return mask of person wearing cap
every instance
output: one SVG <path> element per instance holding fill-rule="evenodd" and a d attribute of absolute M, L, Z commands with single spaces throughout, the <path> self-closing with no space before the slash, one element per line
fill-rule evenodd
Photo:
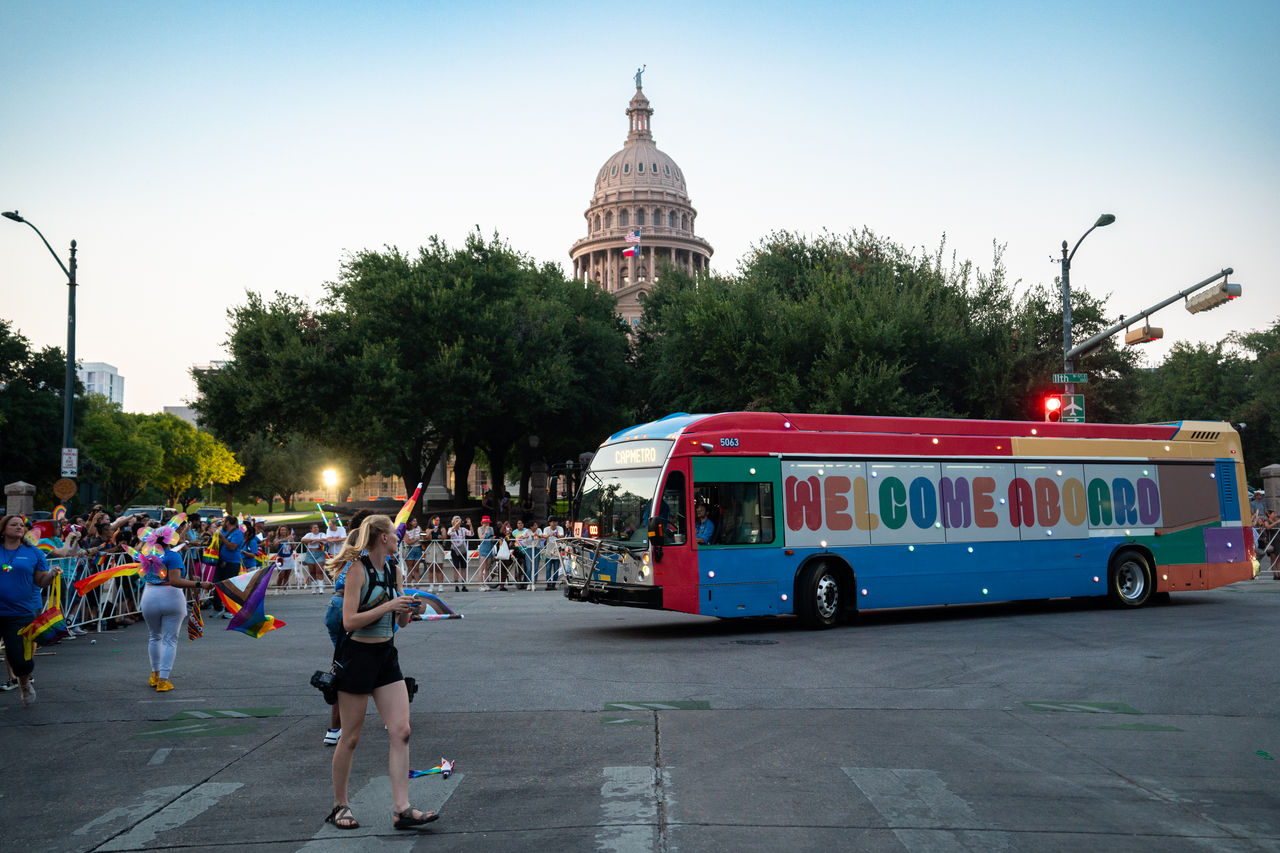
<path fill-rule="evenodd" d="M 1265 492 L 1261 489 L 1257 489 L 1252 492 L 1250 503 L 1251 514 L 1255 520 L 1265 515 L 1266 508 L 1265 503 Z"/>
<path fill-rule="evenodd" d="M 488 591 L 488 582 L 489 572 L 493 562 L 493 556 L 496 545 L 496 539 L 494 529 L 491 523 L 491 516 L 484 514 L 475 534 L 479 541 L 478 550 L 478 555 L 480 559 L 479 576 L 481 581 L 480 592 Z"/>

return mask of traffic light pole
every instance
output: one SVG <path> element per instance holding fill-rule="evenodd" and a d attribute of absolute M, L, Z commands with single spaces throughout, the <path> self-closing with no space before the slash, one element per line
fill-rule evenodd
<path fill-rule="evenodd" d="M 1155 305 L 1121 321 L 1091 337 L 1074 347 L 1070 347 L 1065 355 L 1065 361 L 1069 368 L 1075 357 L 1093 349 L 1118 332 L 1139 321 L 1145 319 L 1159 310 L 1219 280 L 1233 274 L 1233 268 L 1225 268 L 1218 273 L 1179 292 Z M 1067 394 L 1073 393 L 1073 386 L 1068 385 Z M 1064 265 L 1064 278 L 1066 269 L 1068 265 Z"/>

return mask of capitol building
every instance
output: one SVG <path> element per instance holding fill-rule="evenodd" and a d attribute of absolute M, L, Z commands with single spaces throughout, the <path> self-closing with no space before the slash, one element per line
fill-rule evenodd
<path fill-rule="evenodd" d="M 707 273 L 713 250 L 709 242 L 695 235 L 696 212 L 689 197 L 683 172 L 675 161 L 655 145 L 651 129 L 653 110 L 642 89 L 641 70 L 636 71 L 636 90 L 625 111 L 630 125 L 623 148 L 608 158 L 598 172 L 591 201 L 585 212 L 587 235 L 573 244 L 570 251 L 575 279 L 593 282 L 616 297 L 618 314 L 634 327 L 642 314 L 639 299 L 656 280 L 664 264 L 692 273 Z"/>

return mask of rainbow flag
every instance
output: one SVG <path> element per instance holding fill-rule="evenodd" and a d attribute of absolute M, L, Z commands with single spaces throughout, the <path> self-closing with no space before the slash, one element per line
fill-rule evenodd
<path fill-rule="evenodd" d="M 52 514 L 53 520 L 58 521 L 66 520 L 66 507 L 60 504 L 55 507 Z"/>
<path fill-rule="evenodd" d="M 393 522 L 396 528 L 398 538 L 403 539 L 407 523 L 411 516 L 413 509 L 416 504 L 422 488 L 422 483 L 419 482 L 413 493 L 408 499 L 394 518 Z"/>
<path fill-rule="evenodd" d="M 29 624 L 17 631 L 23 639 L 24 655 L 26 660 L 31 660 L 34 644 L 45 645 L 56 642 L 69 633 L 61 608 L 61 578 L 55 578 L 51 590 L 48 607 Z"/>
<path fill-rule="evenodd" d="M 140 575 L 142 570 L 139 562 L 132 562 L 94 573 L 74 582 L 73 586 L 80 595 L 84 595 L 91 590 L 114 578 Z"/>
<path fill-rule="evenodd" d="M 221 533 L 220 529 L 215 529 L 211 537 L 210 543 L 206 547 L 201 556 L 201 562 L 206 565 L 216 567 L 219 559 Z"/>
<path fill-rule="evenodd" d="M 214 588 L 226 608 L 233 615 L 226 630 L 237 630 L 257 639 L 270 631 L 284 627 L 286 623 L 264 612 L 265 596 L 272 576 L 273 568 L 260 568 L 252 573 L 245 573 L 217 583 Z"/>

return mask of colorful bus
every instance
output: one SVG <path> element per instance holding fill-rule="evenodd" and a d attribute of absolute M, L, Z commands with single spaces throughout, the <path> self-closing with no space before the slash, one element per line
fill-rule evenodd
<path fill-rule="evenodd" d="M 829 627 L 858 610 L 1088 596 L 1108 597 L 1119 607 L 1142 607 L 1155 594 L 1212 588 L 1254 577 L 1258 573 L 1238 434 L 1226 423 L 1209 422 L 1138 425 L 1078 424 L 747 412 L 701 415 L 677 414 L 609 436 L 592 458 L 575 505 L 566 593 L 569 599 L 727 617 L 795 614 L 811 627 Z"/>

